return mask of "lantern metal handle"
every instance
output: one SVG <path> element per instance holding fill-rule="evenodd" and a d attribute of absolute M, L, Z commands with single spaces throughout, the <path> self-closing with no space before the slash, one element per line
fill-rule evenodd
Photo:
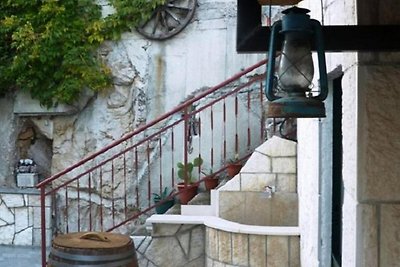
<path fill-rule="evenodd" d="M 274 79 L 272 78 L 274 74 L 275 68 L 275 64 L 276 42 L 277 36 L 279 32 L 282 28 L 282 22 L 281 20 L 274 23 L 271 30 L 268 56 L 267 73 L 267 80 L 265 88 L 265 94 L 268 100 L 271 101 L 275 100 L 280 98 L 273 93 Z"/>
<path fill-rule="evenodd" d="M 318 58 L 318 63 L 320 78 L 319 76 L 320 89 L 320 94 L 312 98 L 322 101 L 326 99 L 328 95 L 328 85 L 327 78 L 326 63 L 324 50 L 324 46 L 322 40 L 323 40 L 322 29 L 320 22 L 314 19 L 311 19 L 311 23 L 314 30 L 315 37 L 315 44 L 317 52 Z"/>

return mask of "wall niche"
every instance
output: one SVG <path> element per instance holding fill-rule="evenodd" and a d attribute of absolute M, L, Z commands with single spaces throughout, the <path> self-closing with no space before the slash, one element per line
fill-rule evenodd
<path fill-rule="evenodd" d="M 36 171 L 38 174 L 38 182 L 50 176 L 51 172 L 51 163 L 53 154 L 52 147 L 53 142 L 51 136 L 52 125 L 52 121 L 46 117 L 45 119 L 39 118 L 24 118 L 16 140 L 16 167 L 21 159 L 31 159 L 36 165 Z"/>

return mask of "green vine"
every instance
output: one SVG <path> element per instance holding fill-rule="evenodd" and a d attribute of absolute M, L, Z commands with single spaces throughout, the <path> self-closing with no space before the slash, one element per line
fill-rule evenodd
<path fill-rule="evenodd" d="M 115 12 L 103 19 L 101 15 L 101 7 L 93 0 L 5 0 L 0 2 L 0 96 L 10 91 L 21 90 L 29 92 L 33 98 L 38 99 L 40 103 L 49 107 L 58 103 L 65 103 L 70 104 L 79 98 L 81 91 L 86 88 L 96 91 L 111 87 L 111 72 L 97 53 L 99 46 L 106 40 L 118 40 L 123 32 L 131 29 L 150 16 L 155 7 L 164 3 L 164 0 L 109 0 L 110 4 L 114 7 Z"/>

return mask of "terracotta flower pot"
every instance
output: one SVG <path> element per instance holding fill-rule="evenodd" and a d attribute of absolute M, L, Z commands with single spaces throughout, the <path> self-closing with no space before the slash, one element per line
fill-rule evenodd
<path fill-rule="evenodd" d="M 186 187 L 184 183 L 178 183 L 177 187 L 179 192 L 179 196 L 180 202 L 181 204 L 186 205 L 197 193 L 198 188 L 198 184 L 188 184 Z"/>
<path fill-rule="evenodd" d="M 243 166 L 242 164 L 228 164 L 226 170 L 229 177 L 232 178 L 237 174 L 238 174 Z"/>
<path fill-rule="evenodd" d="M 204 180 L 206 190 L 210 190 L 216 188 L 218 186 L 219 182 L 219 180 L 217 176 L 208 176 L 210 177 L 206 177 Z"/>

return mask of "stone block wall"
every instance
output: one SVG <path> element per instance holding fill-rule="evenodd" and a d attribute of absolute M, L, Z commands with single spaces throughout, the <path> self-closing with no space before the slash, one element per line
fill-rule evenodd
<path fill-rule="evenodd" d="M 380 54 L 379 62 L 364 62 L 359 68 L 359 77 L 364 77 L 357 82 L 360 88 L 359 103 L 359 143 L 358 160 L 357 194 L 354 200 L 356 204 L 357 213 L 356 222 L 353 226 L 355 232 L 359 233 L 360 239 L 356 246 L 357 256 L 354 261 L 361 266 L 395 266 L 399 264 L 400 256 L 400 197 L 399 193 L 400 187 L 400 143 L 399 134 L 400 130 L 399 101 L 400 92 L 399 79 L 400 69 L 398 65 L 400 53 L 390 55 Z M 370 57 L 377 56 L 369 53 Z M 387 55 L 388 59 L 382 59 Z M 392 63 L 388 58 L 392 57 Z"/>
<path fill-rule="evenodd" d="M 284 236 L 244 234 L 245 233 L 234 233 L 206 227 L 206 267 L 223 266 L 221 267 L 239 266 L 243 267 L 247 266 L 268 267 L 286 266 L 295 267 L 300 266 L 300 236 Z"/>
<path fill-rule="evenodd" d="M 139 243 L 135 244 L 137 252 L 139 266 L 158 267 L 174 266 L 175 267 L 197 267 L 204 266 L 205 240 L 205 226 L 202 224 L 181 224 L 155 223 L 153 226 L 152 237 L 148 237 L 144 239 Z"/>
<path fill-rule="evenodd" d="M 298 225 L 297 167 L 297 146 L 295 142 L 274 136 L 256 149 L 239 173 L 218 190 L 218 216 L 223 219 L 241 224 L 245 230 L 255 225 L 259 230 L 270 226 L 283 229 Z M 220 266 L 227 267 L 238 266 L 242 267 L 249 266 L 271 267 L 276 266 L 300 266 L 300 235 L 288 235 L 284 233 L 276 234 L 267 234 L 261 231 L 257 232 L 232 231 L 215 228 L 206 227 L 206 267 Z M 273 192 L 267 192 L 266 187 L 271 187 Z"/>
<path fill-rule="evenodd" d="M 266 186 L 270 186 L 274 187 L 276 192 L 297 193 L 297 180 L 296 176 L 297 170 L 297 146 L 295 142 L 275 136 L 273 136 L 256 149 L 247 161 L 245 165 L 241 170 L 239 174 L 226 183 L 219 191 L 239 191 L 264 192 Z"/>
<path fill-rule="evenodd" d="M 400 187 L 400 143 L 399 134 L 400 130 L 399 101 L 400 92 L 399 79 L 400 69 L 398 63 L 400 59 L 400 53 L 365 53 L 359 55 L 359 61 L 358 74 L 360 78 L 358 82 L 359 92 L 358 98 L 359 112 L 358 120 L 359 126 L 359 141 L 357 179 L 357 193 L 351 201 L 355 208 L 358 216 L 353 219 L 353 224 L 349 230 L 358 233 L 359 239 L 354 246 L 357 252 L 355 257 L 351 255 L 344 255 L 360 266 L 395 266 L 399 264 L 400 256 L 400 197 L 399 193 Z M 359 3 L 360 12 L 368 16 L 361 19 L 361 23 L 369 24 L 374 21 L 373 15 L 379 14 L 379 24 L 389 23 L 398 24 L 400 20 L 400 16 L 394 10 L 399 7 L 399 1 L 388 0 L 384 3 L 368 1 Z"/>
<path fill-rule="evenodd" d="M 257 148 L 239 174 L 222 187 L 212 193 L 211 200 L 212 205 L 216 202 L 219 216 L 181 215 L 154 215 L 147 220 L 153 227 L 152 237 L 147 239 L 136 245 L 139 259 L 139 266 L 165 266 L 248 267 L 252 266 L 263 267 L 300 266 L 300 237 L 298 227 L 298 200 L 296 190 L 296 143 L 277 137 L 273 137 Z M 272 186 L 277 189 L 269 196 L 265 191 L 265 186 Z"/>
<path fill-rule="evenodd" d="M 220 218 L 243 224 L 265 226 L 298 226 L 298 198 L 296 193 L 275 193 L 270 197 L 264 192 L 241 192 L 226 191 L 220 192 L 219 213 Z"/>
<path fill-rule="evenodd" d="M 18 245 L 41 246 L 41 221 L 40 198 L 38 191 L 33 189 L 29 190 L 25 190 L 21 189 L 17 191 L 8 189 L 0 190 L 0 245 Z M 50 225 L 46 225 L 47 237 L 47 244 L 50 244 L 51 234 L 51 230 Z M 51 202 L 47 200 L 46 214 L 49 218 L 51 215 Z M 45 220 L 50 224 L 50 219 Z"/>
<path fill-rule="evenodd" d="M 343 177 L 342 262 L 343 266 L 397 266 L 400 258 L 400 243 L 398 238 L 400 201 L 399 193 L 400 187 L 400 144 L 398 136 L 400 129 L 398 98 L 400 92 L 399 81 L 399 70 L 400 52 L 382 52 L 378 53 L 327 53 L 327 66 L 328 72 L 340 65 L 344 73 L 342 80 L 343 95 L 342 108 L 343 162 L 342 173 Z M 324 251 L 321 245 L 321 235 L 315 235 L 314 229 L 325 227 L 320 224 L 327 209 L 318 204 L 319 197 L 325 195 L 315 189 L 321 187 L 318 180 L 323 159 L 322 153 L 327 153 L 327 150 L 319 151 L 323 144 L 317 144 L 322 139 L 319 131 L 327 126 L 309 119 L 299 121 L 299 184 L 300 206 L 300 226 L 305 237 L 302 241 L 302 263 L 308 266 L 328 266 L 327 261 L 319 257 L 324 255 L 330 263 L 330 250 Z M 374 0 L 330 0 L 324 1 L 322 9 L 320 1 L 306 0 L 301 3 L 312 10 L 311 17 L 320 20 L 321 16 L 320 11 L 324 10 L 325 25 L 379 25 L 389 24 L 398 25 L 400 21 L 398 10 L 400 3 L 395 0 L 378 1 Z"/>

